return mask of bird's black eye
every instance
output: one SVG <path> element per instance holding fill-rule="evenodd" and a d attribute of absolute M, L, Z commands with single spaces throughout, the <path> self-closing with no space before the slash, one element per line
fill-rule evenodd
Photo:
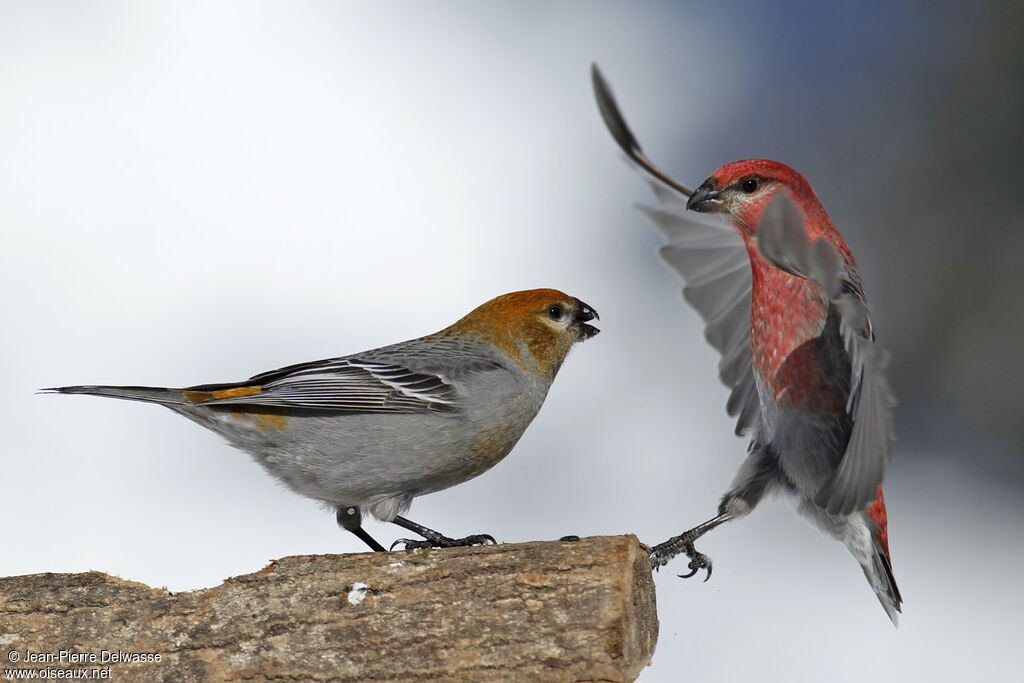
<path fill-rule="evenodd" d="M 556 320 L 560 320 L 563 315 L 563 306 L 556 304 L 551 306 L 547 309 L 547 313 L 551 319 Z"/>
<path fill-rule="evenodd" d="M 743 180 L 741 184 L 741 188 L 745 194 L 750 194 L 756 192 L 760 185 L 758 179 L 754 178 L 748 178 Z"/>

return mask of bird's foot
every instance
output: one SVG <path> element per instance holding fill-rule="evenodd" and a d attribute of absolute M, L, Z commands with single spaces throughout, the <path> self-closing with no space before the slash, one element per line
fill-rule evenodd
<path fill-rule="evenodd" d="M 402 538 L 397 540 L 391 545 L 390 550 L 394 550 L 397 546 L 402 545 L 404 550 L 410 550 L 440 548 L 465 547 L 478 545 L 497 544 L 496 540 L 488 534 L 473 534 L 457 540 L 436 532 L 428 533 L 424 533 L 425 540 L 421 540 Z"/>
<path fill-rule="evenodd" d="M 711 578 L 712 570 L 712 561 L 708 556 L 696 550 L 690 532 L 674 537 L 665 542 L 651 548 L 650 559 L 652 569 L 656 570 L 667 563 L 680 553 L 685 553 L 690 559 L 688 567 L 691 571 L 687 574 L 677 575 L 681 578 L 689 578 L 694 576 L 702 569 L 706 569 L 706 576 L 704 582 Z"/>

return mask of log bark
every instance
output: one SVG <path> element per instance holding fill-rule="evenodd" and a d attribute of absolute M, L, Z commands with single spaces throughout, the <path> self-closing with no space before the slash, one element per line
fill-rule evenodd
<path fill-rule="evenodd" d="M 235 577 L 212 589 L 176 594 L 95 572 L 80 574 L 45 574 L 0 578 L 0 665 L 6 669 L 95 669 L 113 680 L 203 681 L 207 680 L 470 681 L 631 681 L 651 661 L 658 633 L 654 585 L 646 549 L 633 536 L 588 538 L 573 542 L 542 542 L 426 551 L 285 557 L 254 573 Z"/>

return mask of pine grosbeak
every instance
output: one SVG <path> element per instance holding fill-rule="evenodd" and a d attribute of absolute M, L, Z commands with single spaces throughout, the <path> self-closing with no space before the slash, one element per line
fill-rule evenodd
<path fill-rule="evenodd" d="M 705 337 L 722 354 L 719 376 L 732 390 L 726 410 L 738 418 L 736 433 L 750 436 L 749 454 L 722 499 L 717 517 L 652 548 L 652 566 L 659 567 L 683 551 L 691 558 L 689 577 L 703 568 L 711 575 L 711 560 L 694 549 L 693 542 L 713 527 L 748 514 L 767 493 L 782 493 L 796 500 L 799 513 L 826 533 L 843 542 L 859 562 L 874 592 L 895 625 L 902 600 L 892 573 L 887 536 L 887 517 L 881 485 L 893 438 L 892 408 L 895 404 L 883 371 L 888 357 L 876 342 L 860 277 L 853 256 L 805 179 L 793 169 L 772 160 L 745 160 L 724 165 L 693 192 L 668 177 L 644 157 L 595 64 L 592 74 L 600 111 L 613 136 L 626 155 L 651 175 L 660 208 L 644 210 L 668 240 L 661 255 L 685 280 L 684 296 L 707 322 Z M 691 219 L 685 210 L 721 214 L 736 231 Z"/>
<path fill-rule="evenodd" d="M 45 390 L 71 394 L 88 394 L 161 404 L 224 437 L 232 445 L 249 453 L 270 473 L 298 493 L 325 502 L 336 509 L 338 523 L 377 551 L 385 550 L 361 527 L 362 509 L 425 537 L 426 541 L 399 540 L 407 547 L 445 547 L 494 541 L 488 534 L 452 539 L 402 517 L 416 496 L 446 489 L 485 472 L 507 455 L 537 414 L 560 367 L 573 344 L 593 337 L 599 330 L 586 323 L 599 316 L 590 306 L 557 290 L 540 289 L 507 294 L 486 302 L 446 329 L 424 337 L 344 357 L 303 363 L 256 375 L 247 381 L 196 386 L 184 389 L 125 386 L 70 386 Z"/>

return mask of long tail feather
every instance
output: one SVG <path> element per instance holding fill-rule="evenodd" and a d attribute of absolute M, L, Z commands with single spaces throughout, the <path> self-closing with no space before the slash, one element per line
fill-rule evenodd
<path fill-rule="evenodd" d="M 40 389 L 44 393 L 82 394 L 155 403 L 165 405 L 194 405 L 186 397 L 183 390 L 155 387 L 131 386 L 80 385 L 76 386 L 57 387 Z"/>
<path fill-rule="evenodd" d="M 882 606 L 890 618 L 894 625 L 898 625 L 898 614 L 901 613 L 902 598 L 892 572 L 890 560 L 880 546 L 876 546 L 872 563 L 861 565 L 867 579 L 875 592 Z"/>

